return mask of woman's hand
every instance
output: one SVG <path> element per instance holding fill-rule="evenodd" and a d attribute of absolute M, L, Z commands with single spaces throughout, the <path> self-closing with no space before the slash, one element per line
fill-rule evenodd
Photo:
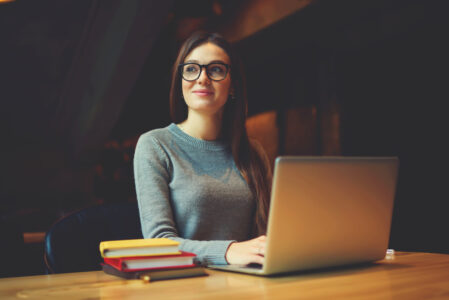
<path fill-rule="evenodd" d="M 250 263 L 254 263 L 263 264 L 264 260 L 266 240 L 266 236 L 262 235 L 254 239 L 242 242 L 235 242 L 230 245 L 226 253 L 225 258 L 229 264 L 238 264 L 245 265 Z"/>

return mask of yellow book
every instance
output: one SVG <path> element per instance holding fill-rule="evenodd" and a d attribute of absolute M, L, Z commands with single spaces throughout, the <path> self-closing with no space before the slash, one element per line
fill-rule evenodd
<path fill-rule="evenodd" d="M 166 238 L 155 238 L 151 239 L 132 239 L 126 240 L 104 241 L 100 242 L 100 252 L 102 257 L 114 258 L 123 257 L 129 257 L 165 255 L 177 255 L 182 253 L 178 250 L 179 242 Z"/>

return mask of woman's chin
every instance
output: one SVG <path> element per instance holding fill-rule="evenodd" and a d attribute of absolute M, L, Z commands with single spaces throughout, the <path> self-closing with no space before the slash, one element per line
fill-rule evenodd
<path fill-rule="evenodd" d="M 193 106 L 189 106 L 189 110 L 192 110 L 200 114 L 210 115 L 214 115 L 222 111 L 223 106 L 211 105 L 197 105 Z"/>
<path fill-rule="evenodd" d="M 188 103 L 188 107 L 196 111 L 209 112 L 214 113 L 218 111 L 223 107 L 225 103 L 218 103 L 216 100 L 212 99 L 203 98 L 201 99 L 196 99 Z"/>

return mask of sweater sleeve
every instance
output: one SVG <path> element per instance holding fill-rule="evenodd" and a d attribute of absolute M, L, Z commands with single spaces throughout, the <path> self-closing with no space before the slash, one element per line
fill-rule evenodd
<path fill-rule="evenodd" d="M 214 264 L 227 264 L 225 255 L 229 246 L 234 240 L 225 240 L 203 241 L 185 239 L 179 236 L 174 219 L 170 198 L 169 184 L 171 179 L 171 165 L 169 157 L 164 151 L 155 138 L 148 134 L 141 136 L 136 146 L 134 158 L 134 171 L 135 183 L 143 236 L 145 238 L 155 238 L 166 237 L 180 242 L 180 249 L 184 251 L 195 253 L 197 256 L 197 262 L 203 265 Z"/>

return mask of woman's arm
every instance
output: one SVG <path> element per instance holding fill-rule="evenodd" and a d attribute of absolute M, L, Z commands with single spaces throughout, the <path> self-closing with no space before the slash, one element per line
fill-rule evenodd
<path fill-rule="evenodd" d="M 185 239 L 179 236 L 174 219 L 172 208 L 170 201 L 170 193 L 169 184 L 171 180 L 172 168 L 170 160 L 167 154 L 160 145 L 157 139 L 149 134 L 144 134 L 139 140 L 136 147 L 134 158 L 134 171 L 137 197 L 142 228 L 143 238 L 153 238 L 166 237 L 180 242 L 180 249 L 184 251 L 196 253 L 198 260 L 201 264 L 227 264 L 225 257 L 226 252 L 230 244 L 234 242 L 233 240 L 205 241 L 201 241 Z"/>

